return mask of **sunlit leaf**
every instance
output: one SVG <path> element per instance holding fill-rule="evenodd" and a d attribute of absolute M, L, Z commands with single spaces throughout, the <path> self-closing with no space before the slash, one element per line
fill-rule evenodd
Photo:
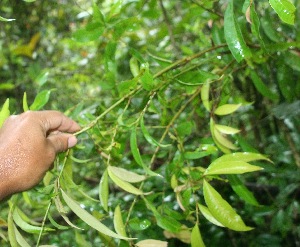
<path fill-rule="evenodd" d="M 225 104 L 223 105 L 222 105 L 218 107 L 217 108 L 214 112 L 216 115 L 227 115 L 232 113 L 238 110 L 241 106 L 241 104 Z"/>
<path fill-rule="evenodd" d="M 110 171 L 119 178 L 127 182 L 132 183 L 136 183 L 144 181 L 146 178 L 146 176 L 137 174 L 137 173 L 132 172 L 122 168 L 113 166 L 109 166 L 108 169 Z"/>
<path fill-rule="evenodd" d="M 127 236 L 124 223 L 122 217 L 120 206 L 119 205 L 115 208 L 114 215 L 114 227 L 116 232 L 120 235 L 124 237 L 128 237 Z"/>
<path fill-rule="evenodd" d="M 214 217 L 210 212 L 208 208 L 200 204 L 198 204 L 200 211 L 205 218 L 209 221 L 215 225 L 222 227 L 224 227 L 219 221 L 214 218 Z"/>
<path fill-rule="evenodd" d="M 29 110 L 27 99 L 27 95 L 25 91 L 24 93 L 23 98 L 23 111 L 25 112 Z"/>
<path fill-rule="evenodd" d="M 44 71 L 40 73 L 35 79 L 35 84 L 36 82 L 39 86 L 40 87 L 41 87 L 47 82 L 49 74 L 49 71 Z"/>
<path fill-rule="evenodd" d="M 164 241 L 150 239 L 146 239 L 146 240 L 139 241 L 139 242 L 135 244 L 135 246 L 140 247 L 167 247 L 168 245 L 168 243 Z"/>
<path fill-rule="evenodd" d="M 214 160 L 212 164 L 222 162 L 240 161 L 249 162 L 259 160 L 265 160 L 270 162 L 272 161 L 263 155 L 258 153 L 244 152 L 234 152 L 236 153 L 226 154 L 224 155 L 215 160 Z"/>
<path fill-rule="evenodd" d="M 207 175 L 227 174 L 241 174 L 249 172 L 252 172 L 264 169 L 258 166 L 250 165 L 249 163 L 242 161 L 229 161 L 227 162 L 222 162 L 212 163 L 206 170 L 204 174 Z"/>
<path fill-rule="evenodd" d="M 104 225 L 98 220 L 93 216 L 85 210 L 75 201 L 70 197 L 62 190 L 61 191 L 62 195 L 66 203 L 75 214 L 91 227 L 104 234 L 110 236 L 114 238 L 125 239 L 129 239 L 127 238 L 122 236 L 112 231 Z"/>
<path fill-rule="evenodd" d="M 293 25 L 295 20 L 295 16 L 296 8 L 290 0 L 269 0 L 269 2 L 271 6 L 276 12 L 282 21 L 283 21 L 289 24 Z"/>
<path fill-rule="evenodd" d="M 16 237 L 17 242 L 19 243 L 21 247 L 30 247 L 29 243 L 27 242 L 18 230 L 16 226 L 14 226 L 14 229 Z"/>
<path fill-rule="evenodd" d="M 33 111 L 39 110 L 47 104 L 49 100 L 52 90 L 44 90 L 40 92 L 36 95 L 36 96 L 33 103 L 32 104 L 29 108 Z"/>
<path fill-rule="evenodd" d="M 99 186 L 99 197 L 101 204 L 105 211 L 108 211 L 108 200 L 109 192 L 108 177 L 108 173 L 107 168 L 102 175 Z"/>
<path fill-rule="evenodd" d="M 108 174 L 109 176 L 116 185 L 122 189 L 130 193 L 137 195 L 141 195 L 144 193 L 141 190 L 135 187 L 129 183 L 121 179 L 117 176 L 109 169 L 108 170 Z"/>
<path fill-rule="evenodd" d="M 9 117 L 10 113 L 9 106 L 9 99 L 6 99 L 5 103 L 4 103 L 0 112 L 0 128 L 1 128 L 5 120 Z"/>
<path fill-rule="evenodd" d="M 246 226 L 242 219 L 229 204 L 226 200 L 224 200 L 220 194 L 205 180 L 203 180 L 203 186 L 204 198 L 209 210 L 214 217 L 215 218 L 223 225 L 228 228 L 237 231 L 248 231 L 253 229 L 253 228 Z"/>
<path fill-rule="evenodd" d="M 11 247 L 19 247 L 19 245 L 16 238 L 16 234 L 15 229 L 16 229 L 15 225 L 13 221 L 13 217 L 11 211 L 9 211 L 7 223 L 8 223 L 8 236 Z"/>
<path fill-rule="evenodd" d="M 230 0 L 227 6 L 227 8 L 225 12 L 224 21 L 224 28 L 225 38 L 229 48 L 232 54 L 237 61 L 238 62 L 242 61 L 243 59 L 248 58 L 252 56 L 251 50 L 247 46 L 242 34 L 241 30 L 235 16 L 233 0 Z"/>
<path fill-rule="evenodd" d="M 241 131 L 239 129 L 231 128 L 233 127 L 223 125 L 215 124 L 215 128 L 220 132 L 224 134 L 230 134 L 232 135 L 237 133 Z"/>
<path fill-rule="evenodd" d="M 13 21 L 16 19 L 8 19 L 1 16 L 0 17 L 0 21 L 7 22 Z"/>
<path fill-rule="evenodd" d="M 205 247 L 205 245 L 202 239 L 200 231 L 198 225 L 195 225 L 192 230 L 191 239 L 191 247 Z"/>

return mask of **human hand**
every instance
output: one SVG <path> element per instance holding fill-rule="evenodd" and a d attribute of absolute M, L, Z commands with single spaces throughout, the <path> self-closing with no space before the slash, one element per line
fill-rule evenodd
<path fill-rule="evenodd" d="M 75 122 L 61 113 L 56 111 L 28 111 L 22 114 L 10 116 L 4 123 L 0 131 L 0 200 L 11 194 L 29 189 L 38 184 L 54 162 L 55 157 L 57 153 L 64 151 L 76 145 L 77 141 L 76 137 L 69 133 L 73 133 L 81 129 L 79 125 Z"/>

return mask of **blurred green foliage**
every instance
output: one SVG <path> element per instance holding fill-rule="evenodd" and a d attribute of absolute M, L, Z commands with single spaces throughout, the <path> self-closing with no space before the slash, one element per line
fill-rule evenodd
<path fill-rule="evenodd" d="M 24 110 L 56 109 L 62 111 L 80 123 L 83 129 L 78 135 L 79 143 L 76 148 L 58 157 L 53 168 L 36 188 L 13 197 L 0 205 L 0 246 L 136 246 L 145 246 L 142 240 L 155 239 L 157 246 L 186 246 L 202 246 L 202 240 L 208 246 L 300 246 L 299 206 L 300 158 L 300 122 L 300 46 L 299 17 L 300 1 L 233 1 L 190 0 L 180 1 L 158 0 L 38 1 L 2 0 L 0 7 L 0 73 L 0 102 L 2 106 L 8 97 L 10 113 L 20 113 Z M 231 157 L 227 163 L 211 168 L 222 157 L 233 152 L 261 153 L 267 155 L 253 160 L 251 167 Z M 96 218 L 119 235 L 138 238 L 129 242 L 112 237 L 98 225 L 91 225 Z M 229 223 L 239 214 L 247 226 L 254 227 L 251 231 L 241 223 Z M 243 168 L 247 172 L 263 167 L 263 171 L 241 175 Z M 8 113 L 7 102 L 2 109 L 3 116 Z M 273 163 L 264 162 L 265 157 L 271 159 Z M 224 209 L 232 206 L 237 212 Z M 218 227 L 219 222 L 228 228 Z M 78 208 L 77 201 L 85 211 Z"/>

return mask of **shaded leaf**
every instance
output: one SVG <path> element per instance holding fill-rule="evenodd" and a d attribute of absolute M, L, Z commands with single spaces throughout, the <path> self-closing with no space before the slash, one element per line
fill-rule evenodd
<path fill-rule="evenodd" d="M 124 237 L 128 237 L 127 236 L 124 223 L 122 217 L 120 206 L 119 205 L 115 208 L 114 215 L 114 227 L 117 233 L 122 236 Z"/>
<path fill-rule="evenodd" d="M 104 225 L 93 216 L 85 210 L 75 201 L 70 197 L 62 190 L 61 191 L 62 195 L 66 203 L 75 214 L 91 227 L 104 234 L 108 236 L 110 236 L 114 238 L 125 239 L 129 239 L 127 238 L 122 236 L 112 231 Z"/>
<path fill-rule="evenodd" d="M 102 206 L 107 213 L 108 210 L 108 198 L 109 192 L 108 177 L 108 173 L 107 168 L 102 175 L 99 186 L 99 198 Z"/>

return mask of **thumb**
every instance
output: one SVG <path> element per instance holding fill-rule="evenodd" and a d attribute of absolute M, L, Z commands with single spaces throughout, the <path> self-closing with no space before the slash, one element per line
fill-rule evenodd
<path fill-rule="evenodd" d="M 58 133 L 60 134 L 53 135 L 49 135 L 47 138 L 48 140 L 54 148 L 54 149 L 56 153 L 63 152 L 70 148 L 74 147 L 77 143 L 77 139 L 74 135 L 70 134 L 62 133 Z"/>

